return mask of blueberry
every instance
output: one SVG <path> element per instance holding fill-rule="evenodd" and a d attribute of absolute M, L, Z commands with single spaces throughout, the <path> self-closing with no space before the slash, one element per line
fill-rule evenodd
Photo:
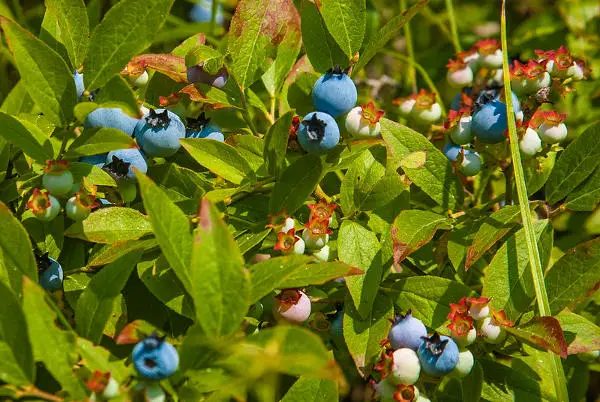
<path fill-rule="evenodd" d="M 434 377 L 439 377 L 449 373 L 457 366 L 459 358 L 459 350 L 457 345 L 451 338 L 434 333 L 432 337 L 424 337 L 423 341 L 419 347 L 417 352 L 423 371 L 427 374 Z"/>
<path fill-rule="evenodd" d="M 457 161 L 458 157 L 458 156 L 462 151 L 462 147 L 451 142 L 448 142 L 444 147 L 442 151 L 443 154 L 452 162 L 453 162 Z"/>
<path fill-rule="evenodd" d="M 472 88 L 464 88 L 464 89 L 455 95 L 451 102 L 450 110 L 458 111 L 464 106 L 465 100 L 468 101 L 472 92 Z"/>
<path fill-rule="evenodd" d="M 159 337 L 155 334 L 153 334 L 137 344 L 134 348 L 132 354 L 133 365 L 138 374 L 142 377 L 149 380 L 161 380 L 174 374 L 178 367 L 179 363 L 179 357 L 176 349 L 162 338 Z"/>
<path fill-rule="evenodd" d="M 165 109 L 157 111 L 150 109 L 150 112 L 143 117 L 137 124 L 134 131 L 135 137 L 144 152 L 150 156 L 163 157 L 167 157 L 175 154 L 180 147 L 180 139 L 185 138 L 186 131 L 183 123 L 177 115 L 172 112 Z"/>
<path fill-rule="evenodd" d="M 472 353 L 468 350 L 464 350 L 459 352 L 458 362 L 456 366 L 451 373 L 451 375 L 460 378 L 467 376 L 471 371 L 473 367 L 474 363 L 474 358 Z"/>
<path fill-rule="evenodd" d="M 326 113 L 318 112 L 311 112 L 304 117 L 299 127 L 298 136 L 298 140 L 303 149 L 310 153 L 322 154 L 327 152 L 334 148 L 338 143 L 340 138 L 339 128 L 332 116 Z"/>
<path fill-rule="evenodd" d="M 45 173 L 42 178 L 42 185 L 54 195 L 60 196 L 65 195 L 71 191 L 73 187 L 73 177 L 70 171 L 70 166 L 68 162 L 64 160 L 55 161 L 53 160 L 49 160 L 45 169 L 44 170 Z"/>
<path fill-rule="evenodd" d="M 422 342 L 422 337 L 427 336 L 427 331 L 425 325 L 418 319 L 413 317 L 410 310 L 409 310 L 406 315 L 398 314 L 395 318 L 388 337 L 391 345 L 393 349 L 409 348 L 413 350 L 417 350 Z"/>
<path fill-rule="evenodd" d="M 224 142 L 224 136 L 221 131 L 221 128 L 214 124 L 210 124 L 210 118 L 206 118 L 205 114 L 203 113 L 196 119 L 187 119 L 186 138 L 206 138 Z"/>
<path fill-rule="evenodd" d="M 349 134 L 356 137 L 377 137 L 381 130 L 381 125 L 379 121 L 383 115 L 383 111 L 376 110 L 372 102 L 368 104 L 353 108 L 347 115 L 345 121 L 345 127 Z"/>
<path fill-rule="evenodd" d="M 416 383 L 420 375 L 421 367 L 417 354 L 413 349 L 405 348 L 401 348 L 394 351 L 392 355 L 392 360 L 390 370 L 390 378 L 393 383 L 398 384 L 412 385 Z"/>
<path fill-rule="evenodd" d="M 314 85 L 312 91 L 312 99 L 314 107 L 320 112 L 323 112 L 335 117 L 348 113 L 356 104 L 357 100 L 357 90 L 355 85 L 351 78 L 338 66 L 336 66 L 318 79 Z"/>
<path fill-rule="evenodd" d="M 306 294 L 296 289 L 284 289 L 280 294 L 276 296 L 273 305 L 273 312 L 274 316 L 277 321 L 283 321 L 291 323 L 303 323 L 309 318 L 311 311 L 311 302 Z"/>
<path fill-rule="evenodd" d="M 33 192 L 26 205 L 27 208 L 31 210 L 36 219 L 47 222 L 51 221 L 60 213 L 61 207 L 60 202 L 53 196 L 52 196 L 48 190 L 40 190 L 36 188 Z"/>
<path fill-rule="evenodd" d="M 135 180 L 136 178 L 133 168 L 137 168 L 142 173 L 147 173 L 147 165 L 146 160 L 142 152 L 136 148 L 128 148 L 126 149 L 116 150 L 108 153 L 106 159 L 106 163 L 103 169 L 113 176 L 116 180 L 128 179 Z"/>
<path fill-rule="evenodd" d="M 505 140 L 505 133 L 508 129 L 507 118 L 507 108 L 505 103 L 500 100 L 497 91 L 483 91 L 478 100 L 475 111 L 472 117 L 471 128 L 474 134 L 480 141 L 491 144 L 501 142 Z M 520 105 L 518 99 L 512 92 L 513 108 L 514 113 L 520 112 Z"/>
<path fill-rule="evenodd" d="M 229 76 L 225 67 L 223 67 L 215 74 L 211 74 L 205 71 L 203 67 L 203 63 L 202 62 L 197 65 L 187 68 L 187 79 L 189 84 L 196 83 L 200 83 L 212 86 L 216 88 L 221 89 L 224 87 L 228 80 Z"/>
<path fill-rule="evenodd" d="M 79 99 L 81 100 L 84 92 L 85 90 L 84 79 L 83 74 L 78 73 L 80 72 L 75 71 L 74 74 L 74 80 L 76 88 L 76 92 Z"/>
<path fill-rule="evenodd" d="M 90 215 L 92 207 L 97 204 L 87 205 L 80 200 L 77 196 L 72 196 L 67 202 L 65 206 L 65 211 L 68 217 L 73 220 L 77 221 L 81 221 L 86 219 Z"/>
<path fill-rule="evenodd" d="M 62 289 L 63 277 L 64 276 L 62 267 L 57 261 L 49 257 L 47 252 L 43 256 L 36 256 L 36 259 L 40 285 L 45 289 L 49 291 L 54 291 Z"/>
<path fill-rule="evenodd" d="M 520 138 L 519 143 L 520 150 L 523 155 L 530 157 L 535 156 L 542 148 L 542 141 L 536 131 L 528 127 L 525 132 L 523 136 Z"/>
<path fill-rule="evenodd" d="M 463 158 L 461 164 L 461 170 L 465 176 L 473 176 L 477 174 L 481 171 L 482 163 L 478 153 L 468 149 L 464 150 Z"/>
<path fill-rule="evenodd" d="M 106 160 L 107 154 L 96 154 L 98 155 L 94 155 L 84 156 L 79 159 L 80 162 L 86 163 L 97 166 L 97 167 L 102 168 L 106 162 Z"/>
<path fill-rule="evenodd" d="M 131 137 L 137 124 L 140 120 L 129 116 L 123 112 L 120 108 L 109 108 L 99 107 L 91 112 L 87 117 L 83 128 L 95 128 L 102 127 L 119 129 Z"/>
<path fill-rule="evenodd" d="M 486 342 L 492 344 L 500 344 L 505 340 L 507 335 L 506 330 L 495 322 L 492 317 L 485 317 L 479 324 L 479 332 Z"/>

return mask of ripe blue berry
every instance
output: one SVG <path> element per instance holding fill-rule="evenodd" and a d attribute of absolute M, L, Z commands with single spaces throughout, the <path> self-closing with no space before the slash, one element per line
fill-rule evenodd
<path fill-rule="evenodd" d="M 492 91 L 483 91 L 479 97 L 477 102 L 475 111 L 472 117 L 471 128 L 474 134 L 482 142 L 491 144 L 501 142 L 505 140 L 505 133 L 508 127 L 507 120 L 507 108 L 505 103 L 500 100 L 498 91 L 490 90 Z M 520 107 L 518 99 L 514 93 L 512 93 L 513 107 L 514 114 L 520 112 Z"/>
<path fill-rule="evenodd" d="M 155 333 L 136 344 L 132 353 L 132 358 L 135 369 L 140 376 L 149 380 L 161 380 L 174 374 L 178 367 L 179 363 L 179 357 L 176 349 L 162 338 L 158 337 Z"/>
<path fill-rule="evenodd" d="M 437 377 L 450 373 L 457 365 L 459 358 L 459 350 L 457 345 L 451 338 L 434 333 L 432 337 L 424 337 L 422 342 L 417 352 L 423 371 L 430 376 Z"/>
<path fill-rule="evenodd" d="M 336 66 L 318 79 L 314 85 L 312 91 L 312 100 L 315 107 L 319 112 L 323 112 L 335 117 L 348 113 L 356 104 L 357 98 L 357 90 L 355 85 L 351 78 L 338 66 Z"/>
<path fill-rule="evenodd" d="M 328 114 L 320 112 L 311 112 L 302 119 L 298 133 L 298 140 L 303 149 L 310 153 L 322 154 L 328 152 L 338 144 L 340 137 L 339 127 L 333 117 Z"/>
<path fill-rule="evenodd" d="M 137 124 L 134 131 L 135 137 L 144 152 L 150 156 L 163 157 L 167 157 L 175 154 L 180 147 L 180 139 L 185 138 L 186 133 L 184 124 L 177 115 L 172 112 L 165 109 L 157 111 L 151 108 L 149 114 L 146 114 Z"/>
<path fill-rule="evenodd" d="M 123 112 L 120 108 L 109 108 L 99 107 L 91 112 L 87 117 L 83 128 L 94 128 L 103 127 L 119 129 L 130 136 L 133 135 L 134 130 L 139 120 L 129 116 Z"/>
<path fill-rule="evenodd" d="M 471 143 L 473 139 L 473 136 L 471 128 L 472 116 L 460 116 L 452 127 L 450 128 L 449 133 L 452 140 L 455 144 L 461 145 L 465 145 Z"/>
<path fill-rule="evenodd" d="M 284 289 L 280 294 L 276 296 L 273 305 L 273 312 L 274 316 L 277 321 L 285 321 L 291 323 L 303 323 L 309 318 L 311 311 L 311 302 L 306 294 L 296 289 Z"/>
<path fill-rule="evenodd" d="M 125 149 L 117 150 L 108 153 L 106 159 L 106 163 L 103 169 L 113 176 L 114 180 L 125 179 L 135 180 L 136 178 L 133 168 L 137 168 L 140 172 L 145 174 L 147 171 L 147 165 L 145 157 L 139 149 L 135 148 L 129 148 Z"/>
<path fill-rule="evenodd" d="M 409 310 L 406 315 L 399 314 L 396 316 L 388 337 L 391 345 L 393 349 L 409 348 L 413 350 L 417 350 L 423 341 L 421 338 L 427 336 L 427 331 L 425 325 L 418 319 L 413 317 L 410 310 Z"/>
<path fill-rule="evenodd" d="M 219 89 L 222 89 L 226 84 L 228 80 L 229 76 L 227 71 L 225 67 L 223 67 L 215 74 L 211 74 L 204 70 L 204 63 L 202 62 L 197 65 L 189 67 L 187 69 L 187 79 L 189 84 L 198 83 L 209 85 Z"/>
<path fill-rule="evenodd" d="M 48 190 L 40 190 L 36 188 L 33 192 L 26 205 L 27 208 L 31 210 L 36 219 L 47 222 L 52 221 L 60 212 L 61 206 L 58 200 L 53 196 L 52 196 Z"/>
<path fill-rule="evenodd" d="M 210 124 L 210 118 L 207 118 L 203 112 L 197 119 L 187 119 L 186 138 L 204 138 L 213 139 L 224 143 L 224 136 L 221 131 L 220 127 L 214 124 Z"/>
<path fill-rule="evenodd" d="M 55 161 L 49 160 L 45 169 L 44 170 L 45 173 L 42 179 L 42 185 L 54 195 L 61 196 L 71 192 L 73 185 L 73 177 L 69 169 L 70 167 L 67 161 L 62 160 L 60 161 Z"/>
<path fill-rule="evenodd" d="M 444 147 L 442 151 L 442 152 L 447 158 L 449 161 L 453 162 L 457 161 L 458 157 L 458 156 L 462 151 L 462 147 L 451 142 L 448 142 Z"/>
<path fill-rule="evenodd" d="M 394 351 L 392 355 L 392 360 L 390 370 L 390 378 L 393 383 L 398 384 L 412 385 L 416 383 L 420 375 L 421 367 L 418 356 L 413 349 L 405 348 L 401 348 Z"/>
<path fill-rule="evenodd" d="M 469 149 L 465 149 L 463 154 L 463 158 L 461 164 L 461 170 L 465 176 L 473 176 L 477 174 L 481 171 L 482 163 L 478 153 L 470 150 Z"/>
<path fill-rule="evenodd" d="M 83 74 L 78 73 L 80 72 L 75 71 L 74 74 L 74 80 L 76 88 L 76 92 L 79 99 L 81 100 L 85 89 Z"/>
<path fill-rule="evenodd" d="M 36 260 L 40 285 L 45 289 L 49 291 L 54 291 L 62 289 L 63 277 L 63 270 L 60 264 L 55 260 L 49 257 L 47 252 L 41 256 L 36 256 Z"/>

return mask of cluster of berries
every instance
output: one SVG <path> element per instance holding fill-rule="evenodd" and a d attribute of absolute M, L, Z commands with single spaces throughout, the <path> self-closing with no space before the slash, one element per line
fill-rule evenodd
<path fill-rule="evenodd" d="M 60 200 L 70 196 L 66 201 L 64 209 L 68 218 L 77 221 L 85 220 L 89 216 L 91 209 L 97 206 L 96 197 L 96 186 L 90 185 L 84 178 L 82 183 L 74 183 L 73 176 L 70 170 L 70 166 L 68 162 L 64 160 L 55 161 L 49 159 L 42 178 L 42 183 L 43 189 L 35 188 L 25 206 L 32 212 L 34 217 L 41 221 L 48 222 L 54 220 L 62 210 Z"/>
<path fill-rule="evenodd" d="M 506 319 L 506 315 L 503 310 L 495 311 L 489 307 L 489 298 L 482 297 L 478 298 L 468 298 L 462 297 L 458 304 L 450 303 L 450 312 L 447 318 L 451 321 L 447 326 L 451 331 L 452 338 L 462 347 L 466 347 L 473 344 L 478 334 L 486 342 L 492 344 L 501 344 L 506 338 L 506 332 L 505 327 L 511 327 L 515 324 Z"/>
<path fill-rule="evenodd" d="M 399 114 L 408 120 L 410 125 L 414 125 L 418 127 L 429 126 L 439 120 L 442 116 L 442 107 L 437 101 L 435 93 L 426 91 L 421 89 L 419 93 L 408 96 L 409 97 L 395 99 L 392 103 L 399 107 Z"/>

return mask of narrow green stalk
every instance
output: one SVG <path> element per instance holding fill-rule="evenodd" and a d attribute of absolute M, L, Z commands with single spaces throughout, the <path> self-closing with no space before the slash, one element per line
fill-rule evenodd
<path fill-rule="evenodd" d="M 538 247 L 533 226 L 533 220 L 529 208 L 529 204 L 525 181 L 524 171 L 522 166 L 514 113 L 508 112 L 507 116 L 511 155 L 513 163 L 515 181 L 521 214 L 526 237 L 530 267 L 533 279 L 538 309 L 540 316 L 547 316 L 551 314 Z M 512 112 L 513 108 L 511 93 L 507 40 L 505 4 L 507 0 L 503 0 L 501 15 L 501 36 L 503 56 L 503 68 L 507 110 Z M 569 399 L 566 381 L 560 357 L 549 351 L 551 357 L 550 362 L 552 366 L 553 376 L 557 400 L 562 401 L 568 401 Z"/>
<path fill-rule="evenodd" d="M 414 66 L 418 72 L 419 72 L 429 88 L 429 90 L 435 93 L 441 107 L 444 116 L 446 115 L 446 111 L 442 101 L 441 103 L 442 98 L 440 93 L 425 69 L 421 65 L 415 61 L 393 50 L 383 49 L 382 52 L 398 59 L 402 61 L 407 62 Z"/>
<path fill-rule="evenodd" d="M 456 22 L 453 6 L 453 0 L 445 0 L 451 31 L 452 36 L 452 40 L 455 50 L 457 53 L 462 51 L 459 38 Z"/>
<path fill-rule="evenodd" d="M 260 137 L 260 135 L 255 127 L 249 112 L 246 100 L 245 90 L 244 92 L 242 92 L 241 100 L 243 109 L 242 110 L 242 115 L 247 124 L 251 131 L 255 136 Z"/>
<path fill-rule="evenodd" d="M 405 38 L 407 54 L 409 59 L 413 61 L 415 60 L 413 43 L 411 30 L 410 27 L 410 22 L 406 22 L 403 28 Z M 406 79 L 407 87 L 409 84 L 412 88 L 413 93 L 417 92 L 416 72 L 414 64 L 410 64 L 408 69 L 408 73 Z M 406 0 L 400 0 L 400 6 L 401 12 L 407 10 Z"/>
<path fill-rule="evenodd" d="M 216 23 L 216 18 L 219 2 L 219 0 L 213 0 L 212 3 L 211 10 L 210 31 L 213 36 L 215 35 Z"/>

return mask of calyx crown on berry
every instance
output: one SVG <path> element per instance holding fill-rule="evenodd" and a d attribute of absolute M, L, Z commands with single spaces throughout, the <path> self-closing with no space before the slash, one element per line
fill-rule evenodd
<path fill-rule="evenodd" d="M 409 308 L 405 314 L 399 313 L 396 314 L 393 319 L 389 320 L 393 323 L 391 324 L 397 324 L 405 320 L 405 319 L 413 317 L 412 316 L 412 312 Z"/>
<path fill-rule="evenodd" d="M 493 39 L 489 39 L 485 40 L 481 40 L 477 42 L 472 47 L 477 50 L 480 54 L 487 55 L 495 54 L 494 53 L 501 48 L 500 44 L 497 40 Z"/>
<path fill-rule="evenodd" d="M 454 320 L 455 317 L 459 315 L 467 315 L 468 313 L 468 308 L 467 301 L 466 297 L 462 297 L 459 302 L 458 304 L 454 303 L 450 303 L 450 312 L 447 316 L 447 319 L 452 320 Z"/>
<path fill-rule="evenodd" d="M 148 348 L 156 348 L 161 344 L 163 343 L 166 338 L 166 336 L 159 336 L 157 332 L 153 331 L 151 334 L 143 339 L 144 346 Z"/>
<path fill-rule="evenodd" d="M 111 162 L 104 165 L 102 169 L 109 173 L 113 178 L 118 179 L 122 179 L 126 177 L 129 171 L 129 166 L 130 168 L 131 163 L 125 162 L 121 159 L 114 155 L 113 154 Z"/>
<path fill-rule="evenodd" d="M 165 109 L 162 113 L 158 113 L 153 109 L 151 107 L 149 115 L 145 119 L 148 124 L 154 128 L 163 128 L 169 125 L 171 120 L 168 115 L 168 111 Z"/>
<path fill-rule="evenodd" d="M 67 160 L 47 160 L 46 163 L 46 167 L 44 168 L 44 172 L 47 173 L 61 174 L 69 170 L 70 166 Z"/>
<path fill-rule="evenodd" d="M 474 328 L 473 323 L 473 318 L 465 314 L 456 314 L 453 318 L 450 324 L 446 326 L 455 334 L 459 336 L 463 336 L 468 334 L 470 330 Z"/>
<path fill-rule="evenodd" d="M 415 389 L 414 385 L 397 384 L 396 387 L 396 391 L 393 395 L 393 399 L 398 402 L 410 402 L 414 400 L 415 396 Z"/>
<path fill-rule="evenodd" d="M 542 60 L 538 61 L 534 60 L 529 60 L 525 65 L 517 60 L 514 60 L 512 65 L 510 69 L 511 78 L 521 78 L 536 79 L 541 75 L 546 72 L 546 65 L 548 62 L 548 60 Z"/>
<path fill-rule="evenodd" d="M 348 71 L 349 72 L 351 67 L 349 66 L 345 69 L 343 71 L 340 65 L 335 65 L 334 67 L 327 70 L 326 74 L 331 75 L 344 75 L 342 74 L 348 75 Z"/>
<path fill-rule="evenodd" d="M 111 377 L 110 370 L 104 373 L 98 370 L 96 370 L 93 375 L 91 379 L 86 383 L 87 386 L 90 391 L 98 393 L 102 393 L 108 384 Z"/>
<path fill-rule="evenodd" d="M 52 203 L 50 199 L 50 192 L 47 190 L 41 190 L 37 188 L 33 190 L 33 192 L 31 196 L 26 204 L 26 207 L 31 210 L 35 214 L 39 214 L 44 213 L 47 209 L 51 207 Z"/>
<path fill-rule="evenodd" d="M 266 228 L 279 229 L 284 226 L 286 220 L 289 216 L 287 214 L 285 210 L 284 210 L 277 214 L 270 214 L 268 215 L 269 223 L 264 227 Z"/>
<path fill-rule="evenodd" d="M 299 239 L 295 234 L 295 229 L 293 228 L 285 232 L 281 232 L 277 234 L 277 241 L 274 247 L 274 250 L 288 252 L 293 250 L 295 244 Z"/>
<path fill-rule="evenodd" d="M 310 232 L 314 236 L 330 234 L 333 232 L 329 227 L 329 222 L 328 218 L 326 219 L 320 219 L 316 218 L 310 220 L 305 226 Z"/>
<path fill-rule="evenodd" d="M 38 273 L 42 273 L 46 271 L 50 266 L 51 265 L 51 261 L 49 258 L 49 253 L 47 252 L 45 253 L 40 255 L 37 253 L 35 253 L 35 256 L 37 268 Z"/>
<path fill-rule="evenodd" d="M 415 99 L 416 103 L 415 102 L 415 107 L 421 109 L 430 109 L 436 102 L 436 94 L 433 92 L 428 92 L 423 89 L 421 89 L 419 93 L 411 96 Z"/>
<path fill-rule="evenodd" d="M 462 108 L 458 111 L 454 110 L 451 110 L 448 114 L 447 119 L 444 123 L 444 129 L 447 131 L 451 129 L 457 125 L 462 117 L 469 116 L 471 114 L 469 109 L 467 108 Z"/>
<path fill-rule="evenodd" d="M 362 113 L 362 118 L 368 121 L 370 126 L 374 126 L 378 123 L 385 112 L 383 110 L 379 110 L 375 109 L 373 102 L 370 102 L 366 105 L 361 105 Z"/>
<path fill-rule="evenodd" d="M 563 45 L 556 51 L 552 50 L 546 51 L 538 50 L 534 50 L 539 59 L 544 60 L 552 60 L 556 69 L 561 70 L 565 70 L 573 65 L 574 59 L 570 52 Z"/>
<path fill-rule="evenodd" d="M 282 289 L 280 293 L 276 297 L 282 304 L 290 306 L 292 305 L 296 305 L 299 301 L 303 294 L 297 289 Z"/>
<path fill-rule="evenodd" d="M 471 297 L 466 300 L 469 307 L 469 308 L 474 307 L 485 307 L 490 302 L 492 298 L 483 297 L 475 298 Z"/>
<path fill-rule="evenodd" d="M 206 117 L 205 113 L 203 111 L 197 119 L 189 118 L 186 119 L 187 124 L 187 128 L 194 131 L 201 131 L 209 124 L 211 119 Z"/>
<path fill-rule="evenodd" d="M 310 120 L 303 120 L 302 122 L 306 127 L 307 136 L 309 140 L 314 141 L 320 141 L 324 138 L 325 134 L 325 127 L 328 125 L 322 120 L 318 119 L 317 114 L 318 113 L 314 113 Z"/>
<path fill-rule="evenodd" d="M 420 338 L 423 339 L 425 347 L 433 356 L 440 356 L 444 351 L 446 346 L 449 341 L 448 339 L 442 340 L 437 332 L 433 332 L 435 333 L 430 337 L 424 336 Z"/>
<path fill-rule="evenodd" d="M 451 59 L 450 58 L 446 66 L 450 72 L 454 72 L 465 69 L 468 66 L 467 63 L 460 57 L 455 60 Z"/>
<path fill-rule="evenodd" d="M 322 199 L 317 203 L 306 204 L 310 210 L 310 216 L 309 221 L 314 219 L 323 220 L 328 219 L 332 216 L 333 212 L 337 207 L 337 204 L 329 204 L 324 200 Z"/>
<path fill-rule="evenodd" d="M 564 122 L 565 118 L 566 118 L 566 114 L 559 113 L 554 110 L 549 111 L 537 111 L 534 115 L 532 119 L 531 126 L 537 127 L 543 123 L 548 125 L 557 126 Z"/>

